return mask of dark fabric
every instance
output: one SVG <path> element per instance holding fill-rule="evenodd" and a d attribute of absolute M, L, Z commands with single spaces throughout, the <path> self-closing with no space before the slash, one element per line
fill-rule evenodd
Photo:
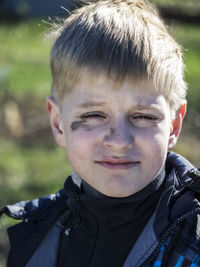
<path fill-rule="evenodd" d="M 43 212 L 40 220 L 35 220 L 32 213 L 32 208 L 31 211 L 30 221 L 23 222 L 9 228 L 8 232 L 10 243 L 10 251 L 7 263 L 7 267 L 24 267 L 25 265 L 38 247 L 40 243 L 50 228 L 55 222 L 58 217 L 66 208 L 66 200 L 67 196 L 62 193 L 59 199 L 55 199 L 57 200 L 52 202 L 50 207 L 46 208 L 46 213 L 45 214 L 46 200 L 45 196 L 44 206 L 41 198 L 40 200 Z M 28 211 L 25 217 L 28 220 Z M 41 209 L 38 213 L 41 214 Z M 38 214 L 34 217 L 37 218 Z M 14 214 L 15 217 L 18 214 Z M 30 207 L 30 201 L 29 204 Z"/>
<path fill-rule="evenodd" d="M 105 196 L 95 190 L 86 183 L 82 183 L 84 192 L 75 193 L 76 197 L 70 201 L 70 196 L 72 197 L 73 193 L 70 189 L 72 188 L 71 179 L 68 179 L 65 185 L 65 189 L 66 193 L 69 197 L 68 203 L 72 210 L 77 210 L 65 227 L 67 234 L 64 231 L 61 236 L 60 253 L 57 266 L 62 267 L 66 266 L 75 267 L 79 266 L 84 267 L 93 266 L 98 267 L 102 266 L 115 267 L 121 267 L 131 249 L 144 227 L 155 210 L 164 187 L 164 182 L 161 186 L 165 176 L 164 168 L 154 181 L 141 191 L 129 197 L 123 198 L 113 198 Z M 75 219 L 76 223 L 74 228 L 74 216 L 79 216 L 79 219 Z M 68 235 L 69 228 L 70 230 Z"/>
<path fill-rule="evenodd" d="M 56 265 L 58 252 L 59 246 L 59 241 L 60 233 L 62 229 L 56 222 L 53 226 L 43 239 L 39 246 L 33 255 L 28 262 L 25 267 L 55 267 Z"/>

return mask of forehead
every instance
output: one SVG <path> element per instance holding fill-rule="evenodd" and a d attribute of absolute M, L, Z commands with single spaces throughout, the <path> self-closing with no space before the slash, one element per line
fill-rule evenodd
<path fill-rule="evenodd" d="M 154 89 L 153 88 L 152 83 L 146 81 L 140 80 L 137 81 L 133 79 L 127 78 L 123 80 L 118 79 L 114 77 L 109 77 L 101 71 L 99 72 L 94 72 L 88 71 L 83 73 L 73 87 L 72 92 L 72 93 L 77 94 L 79 92 L 80 96 L 91 97 L 96 96 L 94 95 L 105 97 L 109 95 L 107 94 L 116 94 L 117 91 L 123 92 L 125 93 L 129 91 L 140 92 L 142 91 L 145 95 L 145 93 L 150 95 L 154 93 Z"/>
<path fill-rule="evenodd" d="M 113 105 L 116 103 L 119 106 L 128 106 L 126 107 L 135 106 L 145 108 L 152 106 L 158 106 L 161 102 L 166 101 L 164 97 L 160 94 L 156 93 L 151 82 L 143 80 L 138 80 L 138 81 L 128 78 L 121 81 L 116 80 L 106 76 L 103 72 L 95 73 L 88 72 L 83 74 L 74 86 L 71 92 L 66 95 L 65 99 L 64 104 L 72 106 L 74 105 L 78 106 L 82 108 L 86 108 L 94 106 Z"/>

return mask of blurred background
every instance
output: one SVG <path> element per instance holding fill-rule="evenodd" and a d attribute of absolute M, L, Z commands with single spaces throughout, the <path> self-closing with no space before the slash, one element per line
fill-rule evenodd
<path fill-rule="evenodd" d="M 64 150 L 57 147 L 50 132 L 49 123 L 45 106 L 45 97 L 50 94 L 51 78 L 49 64 L 50 43 L 42 41 L 44 34 L 49 30 L 51 22 L 64 16 L 66 17 L 68 12 L 79 6 L 78 0 L 74 1 L 60 0 L 0 0 L 0 208 L 5 205 L 55 192 L 61 188 L 67 175 L 71 172 L 71 168 L 67 162 Z M 152 0 L 158 7 L 171 32 L 182 45 L 184 49 L 186 69 L 186 80 L 188 84 L 188 112 L 180 138 L 175 151 L 185 156 L 196 166 L 200 168 L 200 48 L 200 0 Z M 8 249 L 8 241 L 4 230 L 14 222 L 4 215 L 0 220 L 0 267 L 5 266 L 5 260 Z"/>

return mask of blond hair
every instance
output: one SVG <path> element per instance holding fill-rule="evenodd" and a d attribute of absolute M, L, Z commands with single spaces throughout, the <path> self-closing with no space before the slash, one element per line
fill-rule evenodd
<path fill-rule="evenodd" d="M 182 56 L 182 50 L 180 46 L 168 32 L 155 7 L 145 0 L 102 0 L 95 3 L 90 3 L 78 9 L 70 15 L 56 32 L 56 39 L 52 48 L 51 57 L 51 64 L 53 81 L 52 84 L 52 94 L 57 101 L 61 101 L 65 94 L 71 90 L 83 72 L 88 71 L 100 70 L 117 80 L 122 80 L 128 77 L 134 80 L 147 80 L 153 82 L 153 91 L 163 93 L 171 107 L 177 109 L 185 98 L 186 92 L 186 84 L 183 77 L 184 67 Z"/>

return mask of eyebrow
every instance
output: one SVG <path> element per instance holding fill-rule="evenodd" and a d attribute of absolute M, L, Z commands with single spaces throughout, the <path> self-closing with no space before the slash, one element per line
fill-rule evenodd
<path fill-rule="evenodd" d="M 132 109 L 140 112 L 141 111 L 146 111 L 150 110 L 161 113 L 161 111 L 156 106 L 146 105 L 138 104 L 140 105 L 133 106 Z M 100 106 L 104 106 L 105 104 L 105 102 L 95 101 L 85 101 L 87 102 L 80 103 L 78 106 L 78 107 L 83 108 L 96 107 Z"/>
<path fill-rule="evenodd" d="M 154 110 L 158 110 L 158 108 L 154 106 L 148 105 L 139 105 L 137 106 L 138 105 L 134 106 L 135 109 L 140 110 L 150 110 L 148 109 Z"/>
<path fill-rule="evenodd" d="M 137 111 L 140 112 L 150 112 L 148 111 L 156 112 L 156 114 L 158 114 L 162 115 L 162 110 L 161 110 L 155 106 L 153 105 L 154 106 L 148 105 L 150 106 L 146 105 L 143 106 L 141 105 L 137 106 L 136 105 L 133 109 L 137 112 Z"/>
<path fill-rule="evenodd" d="M 103 102 L 88 101 L 86 102 L 82 103 L 78 106 L 81 108 L 86 108 L 96 106 L 102 106 L 106 104 Z"/>

